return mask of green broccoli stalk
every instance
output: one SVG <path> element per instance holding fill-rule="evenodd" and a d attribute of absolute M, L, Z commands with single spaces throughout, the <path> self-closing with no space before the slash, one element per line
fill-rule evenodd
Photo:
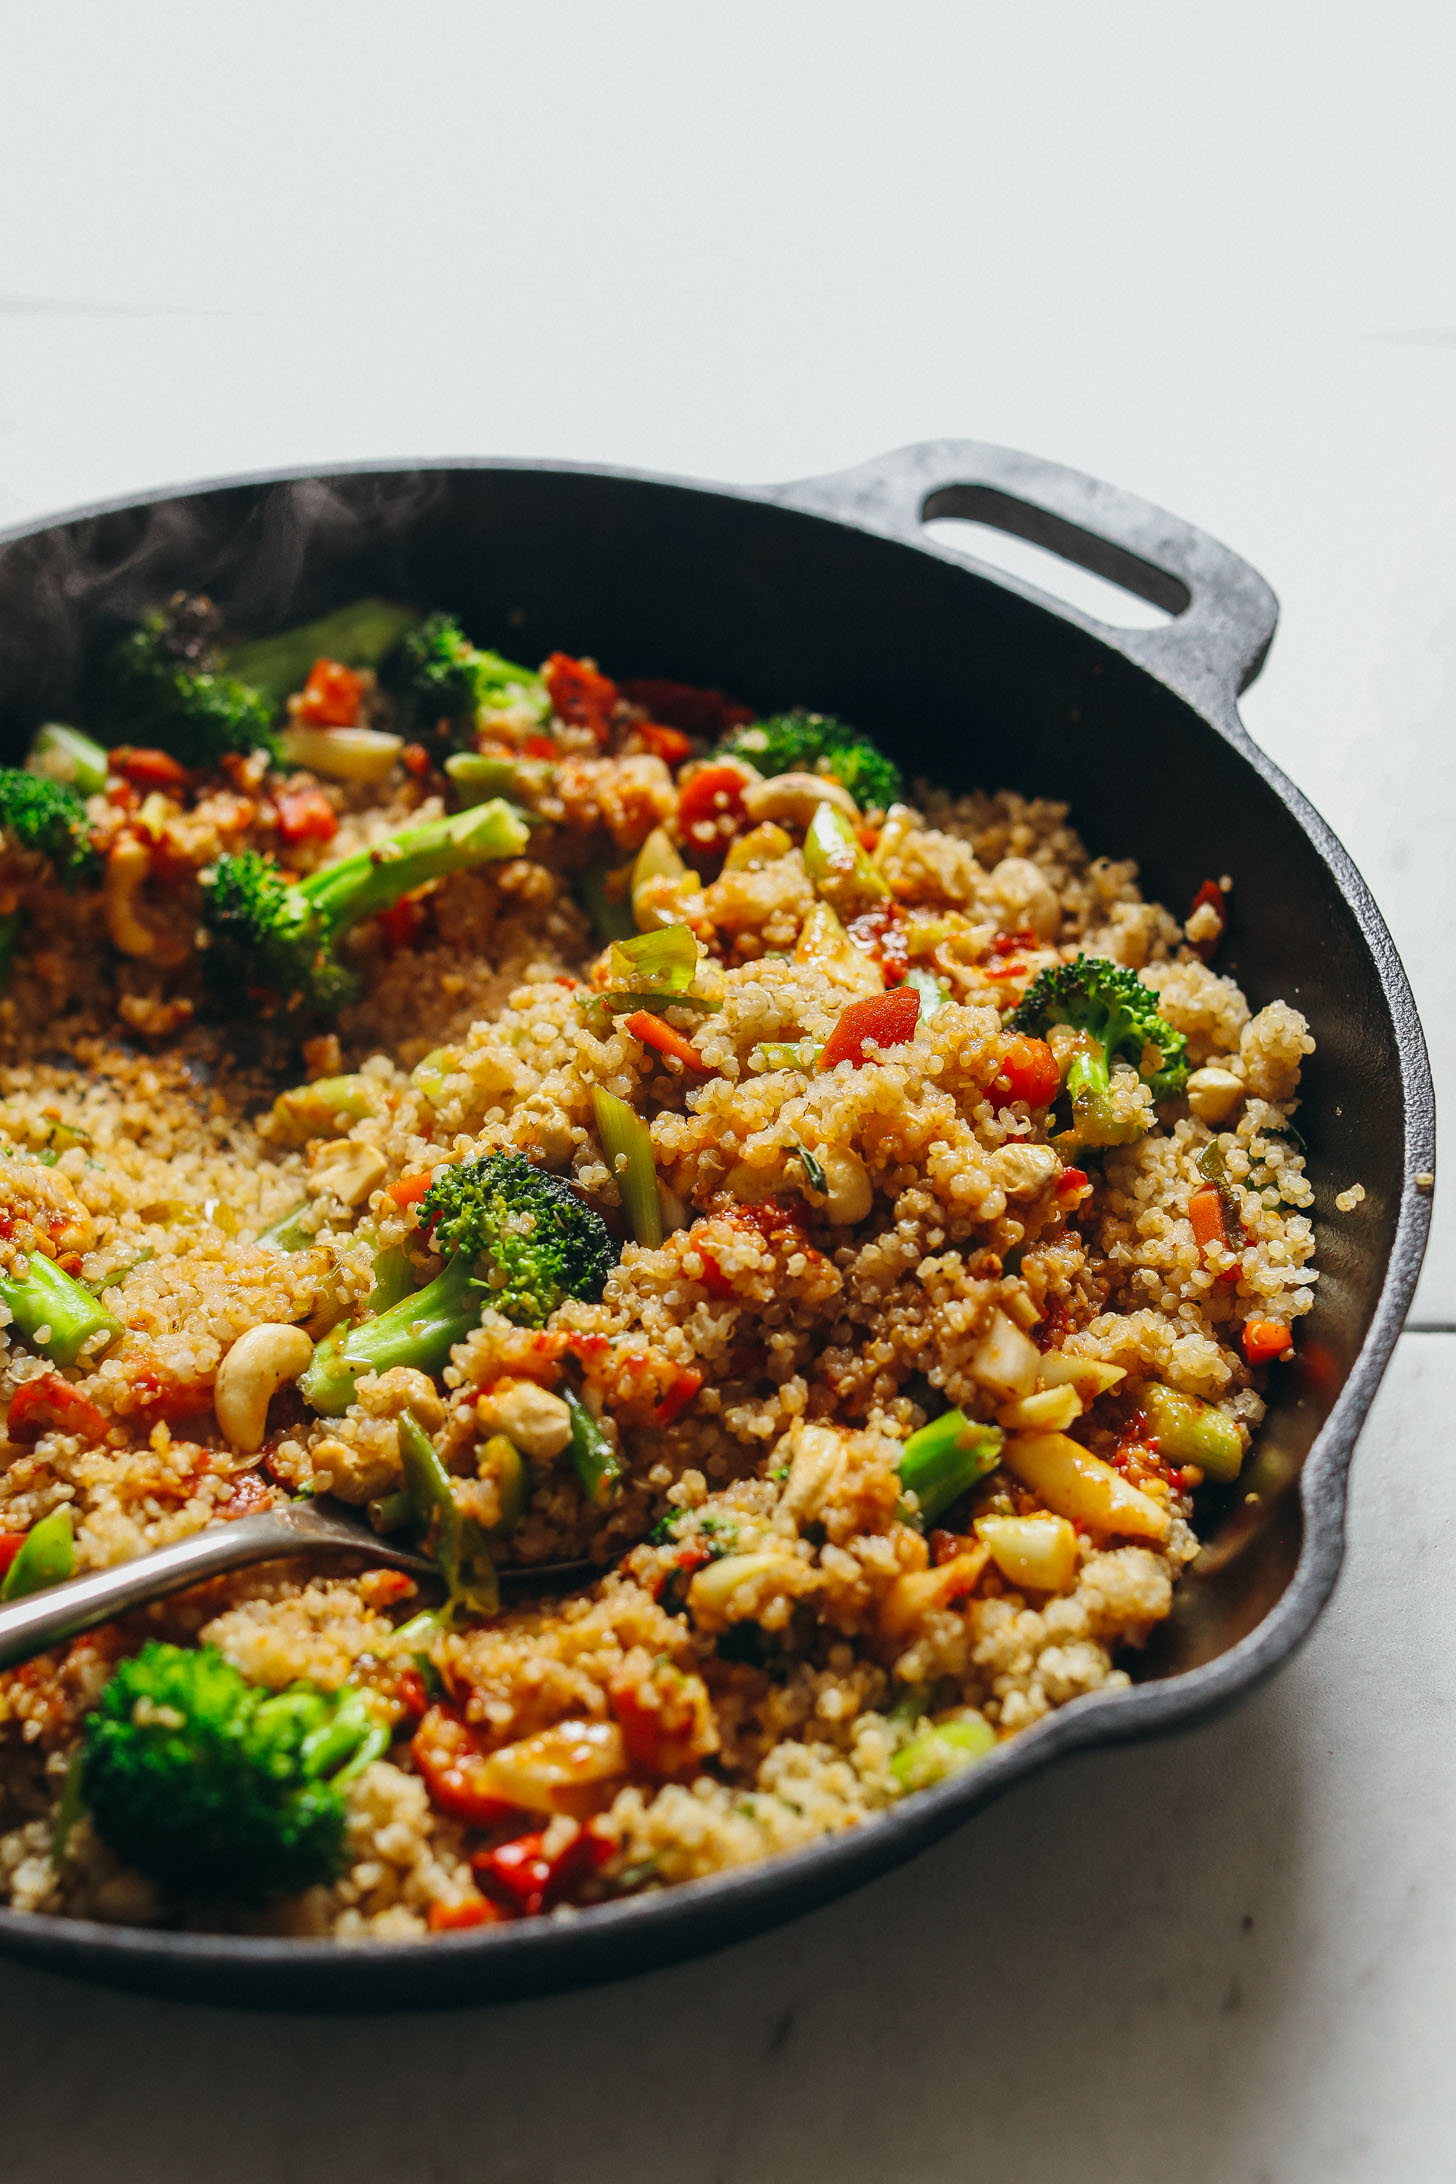
<path fill-rule="evenodd" d="M 129 742 L 166 751 L 185 766 L 201 769 L 215 765 L 225 754 L 263 748 L 276 758 L 278 747 L 272 725 L 275 708 L 269 696 L 223 671 L 221 617 L 208 599 L 177 594 L 165 609 L 154 610 L 114 651 L 103 674 L 100 700 L 110 743 Z"/>
<path fill-rule="evenodd" d="M 376 667 L 421 620 L 419 611 L 374 596 L 355 601 L 315 621 L 243 643 L 227 650 L 223 662 L 229 674 L 260 691 L 277 706 L 290 694 L 303 687 L 316 660 L 323 657 L 354 668 Z"/>
<path fill-rule="evenodd" d="M 867 735 L 831 717 L 798 709 L 741 727 L 724 739 L 718 749 L 747 759 L 760 773 L 771 776 L 790 771 L 818 772 L 838 780 L 863 809 L 888 809 L 904 792 L 900 770 Z"/>
<path fill-rule="evenodd" d="M 67 886 L 98 878 L 101 862 L 92 844 L 85 802 L 75 788 L 64 782 L 21 769 L 0 768 L 0 828 L 14 846 L 46 857 Z"/>
<path fill-rule="evenodd" d="M 1186 1039 L 1158 1014 L 1158 996 L 1143 985 L 1132 970 L 1111 961 L 1079 955 L 1073 962 L 1051 965 L 1039 972 L 1008 1022 L 1011 1029 L 1043 1038 L 1050 1026 L 1064 1023 L 1082 1035 L 1066 1074 L 1064 1088 L 1072 1104 L 1072 1129 L 1063 1135 L 1064 1143 L 1096 1147 L 1127 1143 L 1143 1133 L 1152 1118 L 1145 1109 L 1141 1122 L 1113 1111 L 1110 1070 L 1114 1060 L 1125 1060 L 1151 1089 L 1155 1104 L 1179 1096 L 1187 1081 Z"/>
<path fill-rule="evenodd" d="M 214 1894 L 254 1901 L 279 1893 L 294 1893 L 335 1878 L 345 1859 L 346 1784 L 388 1746 L 389 1731 L 369 1694 L 355 1688 L 332 1694 L 300 1681 L 276 1693 L 252 1686 L 217 1650 L 151 1641 L 117 1669 L 85 1723 L 81 1789 L 97 1832 L 118 1856 L 174 1893 Z"/>
<path fill-rule="evenodd" d="M 430 1373 L 442 1370 L 453 1346 L 471 1333 L 488 1304 L 519 1325 L 540 1327 L 567 1296 L 596 1301 L 617 1255 L 604 1224 L 563 1179 L 515 1153 L 499 1153 L 443 1168 L 421 1202 L 419 1217 L 436 1250 L 448 1255 L 445 1269 L 423 1288 L 372 1319 L 335 1330 L 319 1344 L 298 1387 L 314 1410 L 333 1416 L 349 1407 L 357 1377 L 405 1364 Z"/>
<path fill-rule="evenodd" d="M 222 856 L 204 881 L 203 926 L 206 937 L 205 973 L 219 1004 L 236 1014 L 261 992 L 282 1003 L 325 1015 L 342 1006 L 359 991 L 359 980 L 335 957 L 333 944 L 348 927 L 382 913 L 415 888 L 448 873 L 521 854 L 529 838 L 526 822 L 512 806 L 499 798 L 457 814 L 407 828 L 298 882 L 290 882 L 273 859 L 253 849 Z"/>
<path fill-rule="evenodd" d="M 481 716 L 524 705 L 540 721 L 550 710 L 550 700 L 541 676 L 494 653 L 475 646 L 452 616 L 437 611 L 406 636 L 384 669 L 384 681 L 395 697 L 398 724 L 402 732 L 421 738 L 443 733 L 447 742 L 468 747 Z"/>
<path fill-rule="evenodd" d="M 58 1365 L 73 1364 L 85 1343 L 104 1330 L 112 1340 L 122 1332 L 121 1324 L 91 1293 L 40 1252 L 31 1252 L 26 1259 L 26 1272 L 22 1277 L 10 1271 L 0 1274 L 0 1298 L 9 1309 L 11 1326 L 35 1349 Z"/>

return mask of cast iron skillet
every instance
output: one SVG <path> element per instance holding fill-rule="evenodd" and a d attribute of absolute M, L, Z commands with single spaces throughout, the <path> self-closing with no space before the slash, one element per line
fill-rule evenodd
<path fill-rule="evenodd" d="M 864 1828 L 773 1862 L 589 1912 L 413 1943 L 360 1947 L 134 1930 L 0 1911 L 0 1948 L 60 1970 L 172 1995 L 291 2008 L 397 2008 L 522 1995 L 619 1975 L 715 1946 L 812 1907 L 907 1857 L 1058 1754 L 1180 1724 L 1245 1692 L 1291 1654 L 1328 1597 L 1341 1559 L 1346 1467 L 1416 1284 L 1430 1204 L 1413 1179 L 1434 1166 L 1434 1102 L 1422 1036 L 1404 971 L 1365 884 L 1322 820 L 1244 733 L 1235 700 L 1260 667 L 1276 622 L 1276 600 L 1257 573 L 1216 542 L 1141 500 L 1058 466 L 984 444 L 937 441 L 834 477 L 755 491 L 504 460 L 251 479 L 95 510 L 0 538 L 0 747 L 13 755 L 37 719 L 66 714 L 98 652 L 138 610 L 179 585 L 212 590 L 244 630 L 274 629 L 372 589 L 458 609 L 470 629 L 526 660 L 556 648 L 598 656 L 611 670 L 717 685 L 765 709 L 799 701 L 843 714 L 889 743 L 911 773 L 963 788 L 1009 786 L 1062 798 L 1094 851 L 1138 857 L 1147 893 L 1181 909 L 1206 877 L 1232 874 L 1231 923 L 1222 958 L 1257 1006 L 1283 995 L 1304 1010 L 1320 1043 L 1301 1112 L 1321 1219 L 1319 1300 L 1281 1377 L 1256 1459 L 1212 1527 L 1207 1550 L 1131 1688 L 1076 1701 L 982 1763 Z M 926 539 L 921 523 L 939 514 L 975 517 L 1045 544 L 1172 611 L 1154 632 L 1113 630 Z M 1357 1180 L 1367 1192 L 1358 1216 L 1330 1219 L 1332 1193 Z"/>

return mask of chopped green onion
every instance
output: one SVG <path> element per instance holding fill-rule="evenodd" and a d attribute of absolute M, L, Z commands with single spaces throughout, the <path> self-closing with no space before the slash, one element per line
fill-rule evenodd
<path fill-rule="evenodd" d="M 50 1587 L 70 1578 L 74 1567 L 74 1541 L 72 1511 L 69 1504 L 62 1504 L 36 1523 L 27 1534 L 0 1587 L 0 1602 L 8 1602 Z"/>
<path fill-rule="evenodd" d="M 660 1246 L 664 1237 L 650 1127 L 621 1099 L 596 1086 L 593 1095 L 596 1124 L 608 1165 L 617 1181 L 623 1203 L 637 1243 L 652 1249 Z"/>
<path fill-rule="evenodd" d="M 60 1866 L 66 1858 L 70 1835 L 86 1809 L 83 1790 L 85 1750 L 83 1745 L 74 1750 L 68 1765 L 53 1825 L 51 1844 L 51 1857 L 53 1865 Z"/>
<path fill-rule="evenodd" d="M 801 1143 L 795 1141 L 792 1150 L 803 1167 L 808 1185 L 811 1190 L 822 1195 L 828 1190 L 824 1169 L 817 1156 Z"/>
<path fill-rule="evenodd" d="M 444 761 L 444 769 L 454 784 L 462 806 L 467 808 L 498 795 L 517 799 L 538 794 L 550 784 L 556 770 L 549 762 L 523 757 L 511 757 L 466 751 L 454 753 Z"/>
<path fill-rule="evenodd" d="M 946 984 L 932 973 L 920 968 L 910 968 L 901 984 L 917 991 L 921 998 L 921 1021 L 927 1021 L 951 1000 L 951 993 Z"/>
<path fill-rule="evenodd" d="M 481 1451 L 478 1465 L 479 1475 L 492 1477 L 496 1486 L 501 1513 L 496 1532 L 501 1535 L 513 1531 L 525 1516 L 530 1500 L 530 1482 L 527 1464 L 516 1444 L 505 1434 L 499 1433 L 490 1436 Z"/>
<path fill-rule="evenodd" d="M 309 1247 L 314 1239 L 314 1229 L 303 1225 L 303 1217 L 311 1211 L 311 1202 L 305 1199 L 286 1212 L 258 1234 L 256 1241 L 259 1245 L 272 1246 L 285 1254 Z"/>
<path fill-rule="evenodd" d="M 572 1436 L 569 1451 L 573 1467 L 588 1503 L 595 1508 L 606 1507 L 616 1500 L 622 1490 L 622 1468 L 619 1460 L 592 1413 L 571 1388 L 562 1390 L 571 1414 Z"/>
<path fill-rule="evenodd" d="M 847 817 L 829 802 L 818 804 L 808 828 L 803 847 L 804 867 L 817 891 L 840 912 L 889 895 L 888 884 L 870 861 Z"/>
<path fill-rule="evenodd" d="M 615 866 L 599 861 L 580 874 L 576 883 L 579 898 L 592 919 L 600 939 L 605 942 L 620 942 L 634 935 L 637 929 L 630 899 L 631 864 Z"/>
<path fill-rule="evenodd" d="M 962 1410 L 950 1410 L 908 1437 L 897 1471 L 903 1488 L 917 1497 L 917 1522 L 923 1529 L 964 1493 L 996 1467 L 1005 1435 L 999 1428 L 968 1419 Z"/>
<path fill-rule="evenodd" d="M 277 704 L 303 686 L 316 660 L 322 656 L 352 667 L 377 666 L 423 618 L 418 610 L 374 597 L 359 600 L 307 624 L 238 645 L 226 655 L 226 672 L 259 690 Z"/>
<path fill-rule="evenodd" d="M 376 1533 L 386 1536 L 404 1529 L 413 1519 L 414 1505 L 407 1493 L 400 1490 L 369 1500 L 366 1511 L 370 1525 Z"/>
<path fill-rule="evenodd" d="M 47 722 L 37 730 L 25 763 L 29 773 L 71 785 L 84 797 L 105 790 L 109 768 L 108 752 L 98 743 L 78 729 L 62 723 Z"/>
<path fill-rule="evenodd" d="M 824 1049 L 824 1041 L 804 1040 L 797 1042 L 760 1042 L 751 1050 L 749 1059 L 752 1066 L 764 1070 L 797 1069 L 808 1072 L 816 1071 Z"/>
<path fill-rule="evenodd" d="M 1155 1382 L 1146 1384 L 1140 1405 L 1153 1429 L 1159 1453 L 1176 1464 L 1197 1463 L 1208 1476 L 1223 1484 L 1238 1478 L 1245 1452 L 1245 1438 L 1238 1425 L 1218 1407 Z"/>
<path fill-rule="evenodd" d="M 935 1725 L 903 1747 L 891 1760 L 891 1768 L 903 1791 L 913 1791 L 929 1787 L 986 1757 L 996 1745 L 996 1733 L 984 1716 L 971 1709 Z"/>
<path fill-rule="evenodd" d="M 673 923 L 613 943 L 609 951 L 608 972 L 613 985 L 660 995 L 686 994 L 691 985 L 698 966 L 698 944 L 689 926 Z"/>
<path fill-rule="evenodd" d="M 470 1613 L 490 1615 L 499 1608 L 498 1580 L 483 1530 L 476 1520 L 464 1517 L 455 1501 L 449 1477 L 434 1446 L 410 1411 L 403 1412 L 396 1424 L 406 1490 L 422 1533 L 435 1535 L 432 1552 L 446 1584 L 450 1606 L 463 1605 Z"/>
<path fill-rule="evenodd" d="M 145 1246 L 129 1261 L 123 1265 L 112 1269 L 97 1282 L 85 1285 L 91 1288 L 96 1295 L 125 1280 L 133 1269 L 155 1257 L 154 1247 Z"/>

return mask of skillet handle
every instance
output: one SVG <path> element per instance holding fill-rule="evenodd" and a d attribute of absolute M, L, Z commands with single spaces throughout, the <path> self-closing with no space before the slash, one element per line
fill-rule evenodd
<path fill-rule="evenodd" d="M 946 439 L 914 444 L 844 472 L 776 487 L 773 496 L 786 505 L 855 524 L 964 562 L 1087 628 L 1201 708 L 1230 718 L 1238 695 L 1259 674 L 1278 618 L 1278 599 L 1258 572 L 1212 537 L 1138 496 L 1065 466 L 990 443 Z M 1168 610 L 1174 619 L 1152 630 L 1109 626 L 955 549 L 932 546 L 921 531 L 925 520 L 947 516 L 969 518 L 1032 541 Z"/>

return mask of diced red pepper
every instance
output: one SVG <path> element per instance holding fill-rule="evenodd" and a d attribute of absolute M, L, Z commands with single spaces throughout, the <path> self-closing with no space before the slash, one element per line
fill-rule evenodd
<path fill-rule="evenodd" d="M 6 1434 L 11 1441 L 35 1441 L 49 1431 L 59 1431 L 95 1442 L 105 1439 L 111 1422 L 98 1406 L 56 1372 L 47 1372 L 23 1383 L 12 1397 L 6 1423 Z"/>
<path fill-rule="evenodd" d="M 1293 1349 L 1293 1332 L 1286 1324 L 1262 1319 L 1250 1319 L 1245 1325 L 1243 1332 L 1243 1347 L 1247 1361 L 1252 1365 L 1267 1363 L 1287 1356 Z"/>
<path fill-rule="evenodd" d="M 1038 937 L 1032 929 L 1025 928 L 1012 931 L 1001 931 L 996 934 L 991 944 L 991 953 L 999 957 L 1019 954 L 1038 946 Z"/>
<path fill-rule="evenodd" d="M 364 685 L 362 676 L 342 663 L 325 657 L 319 657 L 314 663 L 303 690 L 298 710 L 301 717 L 312 725 L 323 727 L 355 725 L 358 717 Z"/>
<path fill-rule="evenodd" d="M 404 1210 L 419 1203 L 428 1192 L 432 1181 L 432 1171 L 422 1170 L 402 1176 L 387 1188 L 387 1194 L 399 1209 Z"/>
<path fill-rule="evenodd" d="M 909 963 L 903 912 L 897 904 L 877 906 L 854 919 L 848 929 L 853 944 L 878 964 L 888 987 L 898 986 L 905 978 Z"/>
<path fill-rule="evenodd" d="M 27 1534 L 21 1533 L 0 1533 L 0 1578 L 4 1577 L 24 1544 Z"/>
<path fill-rule="evenodd" d="M 328 842 L 338 830 L 338 817 L 327 795 L 321 788 L 315 786 L 282 793 L 277 802 L 279 832 L 289 844 L 313 840 Z"/>
<path fill-rule="evenodd" d="M 111 749 L 108 758 L 109 771 L 121 776 L 133 787 L 143 790 L 174 790 L 184 788 L 188 780 L 187 770 L 168 753 L 159 749 L 121 745 Z"/>
<path fill-rule="evenodd" d="M 559 756 L 559 748 L 552 738 L 543 734 L 533 734 L 526 737 L 521 744 L 520 748 L 523 755 L 542 760 L 553 760 Z"/>
<path fill-rule="evenodd" d="M 681 765 L 693 754 L 692 738 L 676 727 L 654 722 L 637 723 L 637 732 L 649 752 L 671 766 Z"/>
<path fill-rule="evenodd" d="M 501 1922 L 508 1916 L 500 1907 L 476 1892 L 451 1903 L 436 1902 L 431 1904 L 427 1916 L 427 1924 L 431 1933 L 464 1930 Z"/>
<path fill-rule="evenodd" d="M 403 748 L 400 754 L 400 762 L 406 771 L 415 779 L 422 779 L 429 773 L 432 763 L 430 755 L 425 746 L 417 742 L 409 742 Z"/>
<path fill-rule="evenodd" d="M 1005 1080 L 1011 1098 L 1035 1106 L 1045 1106 L 1055 1099 L 1060 1086 L 1060 1073 L 1050 1045 L 1038 1038 L 1018 1035 L 1009 1041 L 1002 1063 L 1000 1077 Z"/>
<path fill-rule="evenodd" d="M 402 1671 L 397 1678 L 395 1688 L 396 1697 L 408 1716 L 419 1722 L 429 1709 L 429 1698 L 424 1678 L 417 1667 L 411 1666 Z"/>
<path fill-rule="evenodd" d="M 534 1831 L 473 1857 L 472 1869 L 481 1887 L 519 1915 L 535 1915 L 551 1906 L 598 1861 L 601 1853 L 596 1839 L 578 1823 L 571 1823 L 570 1835 L 558 1826 L 555 1832 L 557 1847 L 548 1855 L 545 1849 L 546 1830 Z"/>
<path fill-rule="evenodd" d="M 1223 891 L 1213 880 L 1206 880 L 1195 893 L 1190 910 L 1190 916 L 1206 905 L 1212 907 L 1219 919 L 1219 930 L 1196 944 L 1199 955 L 1206 961 L 1215 953 L 1227 924 L 1227 904 Z"/>
<path fill-rule="evenodd" d="M 378 916 L 378 924 L 387 949 L 392 954 L 413 947 L 427 920 L 423 904 L 413 896 L 405 895 Z"/>
<path fill-rule="evenodd" d="M 698 1368 L 682 1368 L 672 1384 L 654 1408 L 652 1415 L 654 1424 L 665 1427 L 673 1423 L 702 1388 L 704 1375 Z"/>
<path fill-rule="evenodd" d="M 744 798 L 747 779 L 737 766 L 718 764 L 704 766 L 679 788 L 677 811 L 678 827 L 690 847 L 702 853 L 722 851 L 747 822 Z"/>
<path fill-rule="evenodd" d="M 1055 1188 L 1055 1194 L 1064 1209 L 1072 1210 L 1089 1190 L 1089 1178 L 1086 1172 L 1076 1167 L 1066 1167 L 1059 1176 Z"/>
<path fill-rule="evenodd" d="M 272 1506 L 273 1492 L 269 1482 L 256 1471 L 247 1471 L 233 1478 L 231 1499 L 222 1507 L 221 1514 L 229 1519 L 237 1519 Z"/>
<path fill-rule="evenodd" d="M 705 1072 L 709 1067 L 684 1035 L 647 1010 L 634 1012 L 623 1020 L 625 1029 L 638 1040 L 664 1054 L 672 1056 L 694 1071 Z"/>
<path fill-rule="evenodd" d="M 486 1789 L 482 1780 L 487 1758 L 467 1723 L 444 1707 L 430 1707 L 411 1743 L 411 1757 L 438 1809 L 475 1827 L 491 1827 L 510 1817 L 515 1808 Z"/>
<path fill-rule="evenodd" d="M 756 717 L 751 709 L 731 701 L 719 690 L 654 678 L 636 678 L 620 684 L 622 695 L 651 715 L 653 720 L 707 740 L 716 740 L 735 727 L 748 724 Z"/>
<path fill-rule="evenodd" d="M 883 1049 L 907 1042 L 914 1036 L 920 1009 L 920 994 L 913 988 L 898 988 L 848 1004 L 830 1034 L 820 1060 L 820 1069 L 827 1071 L 847 1060 L 857 1069 L 865 1064 L 865 1044 L 871 1042 Z"/>
<path fill-rule="evenodd" d="M 547 663 L 544 676 L 554 712 L 564 722 L 590 729 L 600 746 L 607 742 L 618 697 L 617 685 L 588 663 L 558 652 L 552 654 Z"/>

